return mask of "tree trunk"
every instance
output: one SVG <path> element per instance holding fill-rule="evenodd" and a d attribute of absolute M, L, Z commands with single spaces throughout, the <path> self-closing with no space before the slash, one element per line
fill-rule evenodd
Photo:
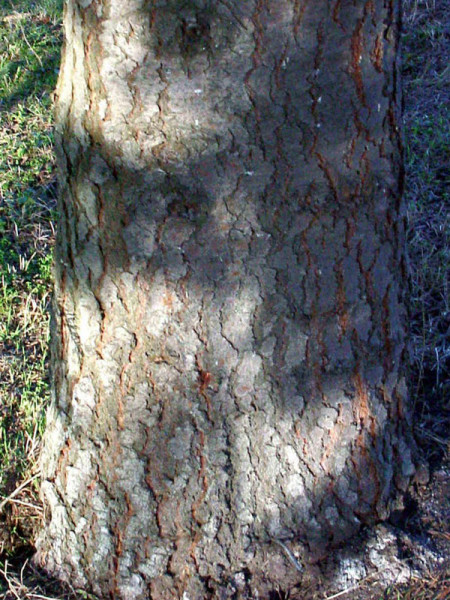
<path fill-rule="evenodd" d="M 297 562 L 318 560 L 365 525 L 385 519 L 396 490 L 404 490 L 414 470 L 409 449 L 405 377 L 405 273 L 396 64 L 399 8 L 397 0 L 221 0 L 67 0 L 65 15 L 66 47 L 56 96 L 60 184 L 60 220 L 57 243 L 53 359 L 54 402 L 49 414 L 42 463 L 47 523 L 38 543 L 38 557 L 49 571 L 104 598 L 166 600 L 269 596 L 271 589 L 296 583 L 300 576 L 292 554 L 301 552 Z"/>

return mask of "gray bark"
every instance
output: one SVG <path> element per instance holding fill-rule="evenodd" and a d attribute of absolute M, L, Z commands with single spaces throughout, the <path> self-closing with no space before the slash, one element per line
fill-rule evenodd
<path fill-rule="evenodd" d="M 68 0 L 65 13 L 66 42 L 57 94 L 57 125 L 61 193 L 57 248 L 53 357 L 54 402 L 49 414 L 42 461 L 46 526 L 38 542 L 38 559 L 49 571 L 106 599 L 200 599 L 251 595 L 265 598 L 278 585 L 286 588 L 300 576 L 285 548 L 301 553 L 301 561 L 315 561 L 366 525 L 385 519 L 396 491 L 405 489 L 414 470 L 409 449 L 405 377 L 405 314 L 402 301 L 405 279 L 397 77 L 398 1 L 220 0 Z"/>

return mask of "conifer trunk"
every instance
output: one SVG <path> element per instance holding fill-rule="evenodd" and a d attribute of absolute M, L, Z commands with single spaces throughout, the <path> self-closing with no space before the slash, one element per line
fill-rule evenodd
<path fill-rule="evenodd" d="M 407 395 L 405 383 L 405 313 L 402 301 L 405 279 L 397 78 L 398 0 L 194 0 L 67 0 L 65 14 L 65 48 L 57 94 L 57 124 L 60 195 L 52 358 L 54 401 L 49 414 L 42 461 L 46 526 L 38 542 L 38 558 L 49 571 L 106 599 L 141 600 L 268 597 L 271 590 L 296 582 L 300 575 L 285 549 L 301 553 L 300 561 L 316 561 L 363 526 L 387 518 L 392 497 L 406 486 L 414 471 L 407 439 Z"/>

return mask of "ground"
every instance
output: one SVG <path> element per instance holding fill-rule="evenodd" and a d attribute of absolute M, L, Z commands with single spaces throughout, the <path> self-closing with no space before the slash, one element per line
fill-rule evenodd
<path fill-rule="evenodd" d="M 409 249 L 411 278 L 410 305 L 412 370 L 410 386 L 414 407 L 414 430 L 422 461 L 416 481 L 387 524 L 363 535 L 332 555 L 325 566 L 307 568 L 299 577 L 299 584 L 295 589 L 274 591 L 272 599 L 433 600 L 450 599 L 450 468 L 449 456 L 450 384 L 450 305 L 449 292 L 450 254 L 449 200 L 450 90 L 450 0 L 404 0 L 403 63 L 405 170 L 405 193 L 408 209 Z M 51 292 L 51 261 L 54 230 L 56 189 L 51 124 L 51 94 L 56 81 L 61 40 L 61 0 L 0 0 L 0 234 L 0 516 L 0 599 L 88 600 L 90 596 L 49 581 L 31 565 L 34 536 L 42 521 L 42 508 L 37 494 L 39 479 L 37 460 L 48 397 L 47 357 L 48 339 L 48 305 Z"/>

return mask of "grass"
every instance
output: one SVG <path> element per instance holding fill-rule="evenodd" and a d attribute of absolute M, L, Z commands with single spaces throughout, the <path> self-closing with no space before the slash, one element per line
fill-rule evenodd
<path fill-rule="evenodd" d="M 29 546 L 35 524 L 40 521 L 42 509 L 37 501 L 37 481 L 31 477 L 36 473 L 40 439 L 43 431 L 45 410 L 49 397 L 47 370 L 49 311 L 55 194 L 53 143 L 51 120 L 51 95 L 56 83 L 61 41 L 60 26 L 61 2 L 54 0 L 45 2 L 0 1 L 0 294 L 0 493 L 6 497 L 25 481 L 30 480 L 29 484 L 0 510 L 0 551 L 5 556 L 11 555 L 21 548 Z"/>
<path fill-rule="evenodd" d="M 37 460 L 49 392 L 47 373 L 49 312 L 56 190 L 52 141 L 51 95 L 56 83 L 61 42 L 60 24 L 62 0 L 0 0 L 0 493 L 7 501 L 0 500 L 0 598 L 55 598 L 90 599 L 89 595 L 59 586 L 43 578 L 27 561 L 36 527 L 42 520 L 42 510 L 37 496 L 38 476 Z M 448 276 L 450 272 L 449 183 L 449 48 L 448 33 L 450 9 L 449 0 L 404 0 L 403 72 L 405 95 L 405 154 L 407 212 L 412 276 L 411 295 L 412 351 L 416 434 L 426 457 L 435 470 L 442 466 L 448 447 L 450 380 L 450 309 Z M 395 586 L 380 592 L 359 590 L 339 597 L 369 600 L 444 600 L 450 597 L 449 575 L 443 570 L 401 587 Z M 432 526 L 445 532 L 446 523 L 437 521 Z"/>
<path fill-rule="evenodd" d="M 408 206 L 409 244 L 412 280 L 411 306 L 416 412 L 416 433 L 430 463 L 440 463 L 448 450 L 448 441 L 450 398 L 450 290 L 449 282 L 450 266 L 450 169 L 449 165 L 450 147 L 450 94 L 449 41 L 450 3 L 446 0 L 421 2 L 410 0 L 406 4 L 404 45 L 405 149 L 406 188 L 405 193 Z"/>

